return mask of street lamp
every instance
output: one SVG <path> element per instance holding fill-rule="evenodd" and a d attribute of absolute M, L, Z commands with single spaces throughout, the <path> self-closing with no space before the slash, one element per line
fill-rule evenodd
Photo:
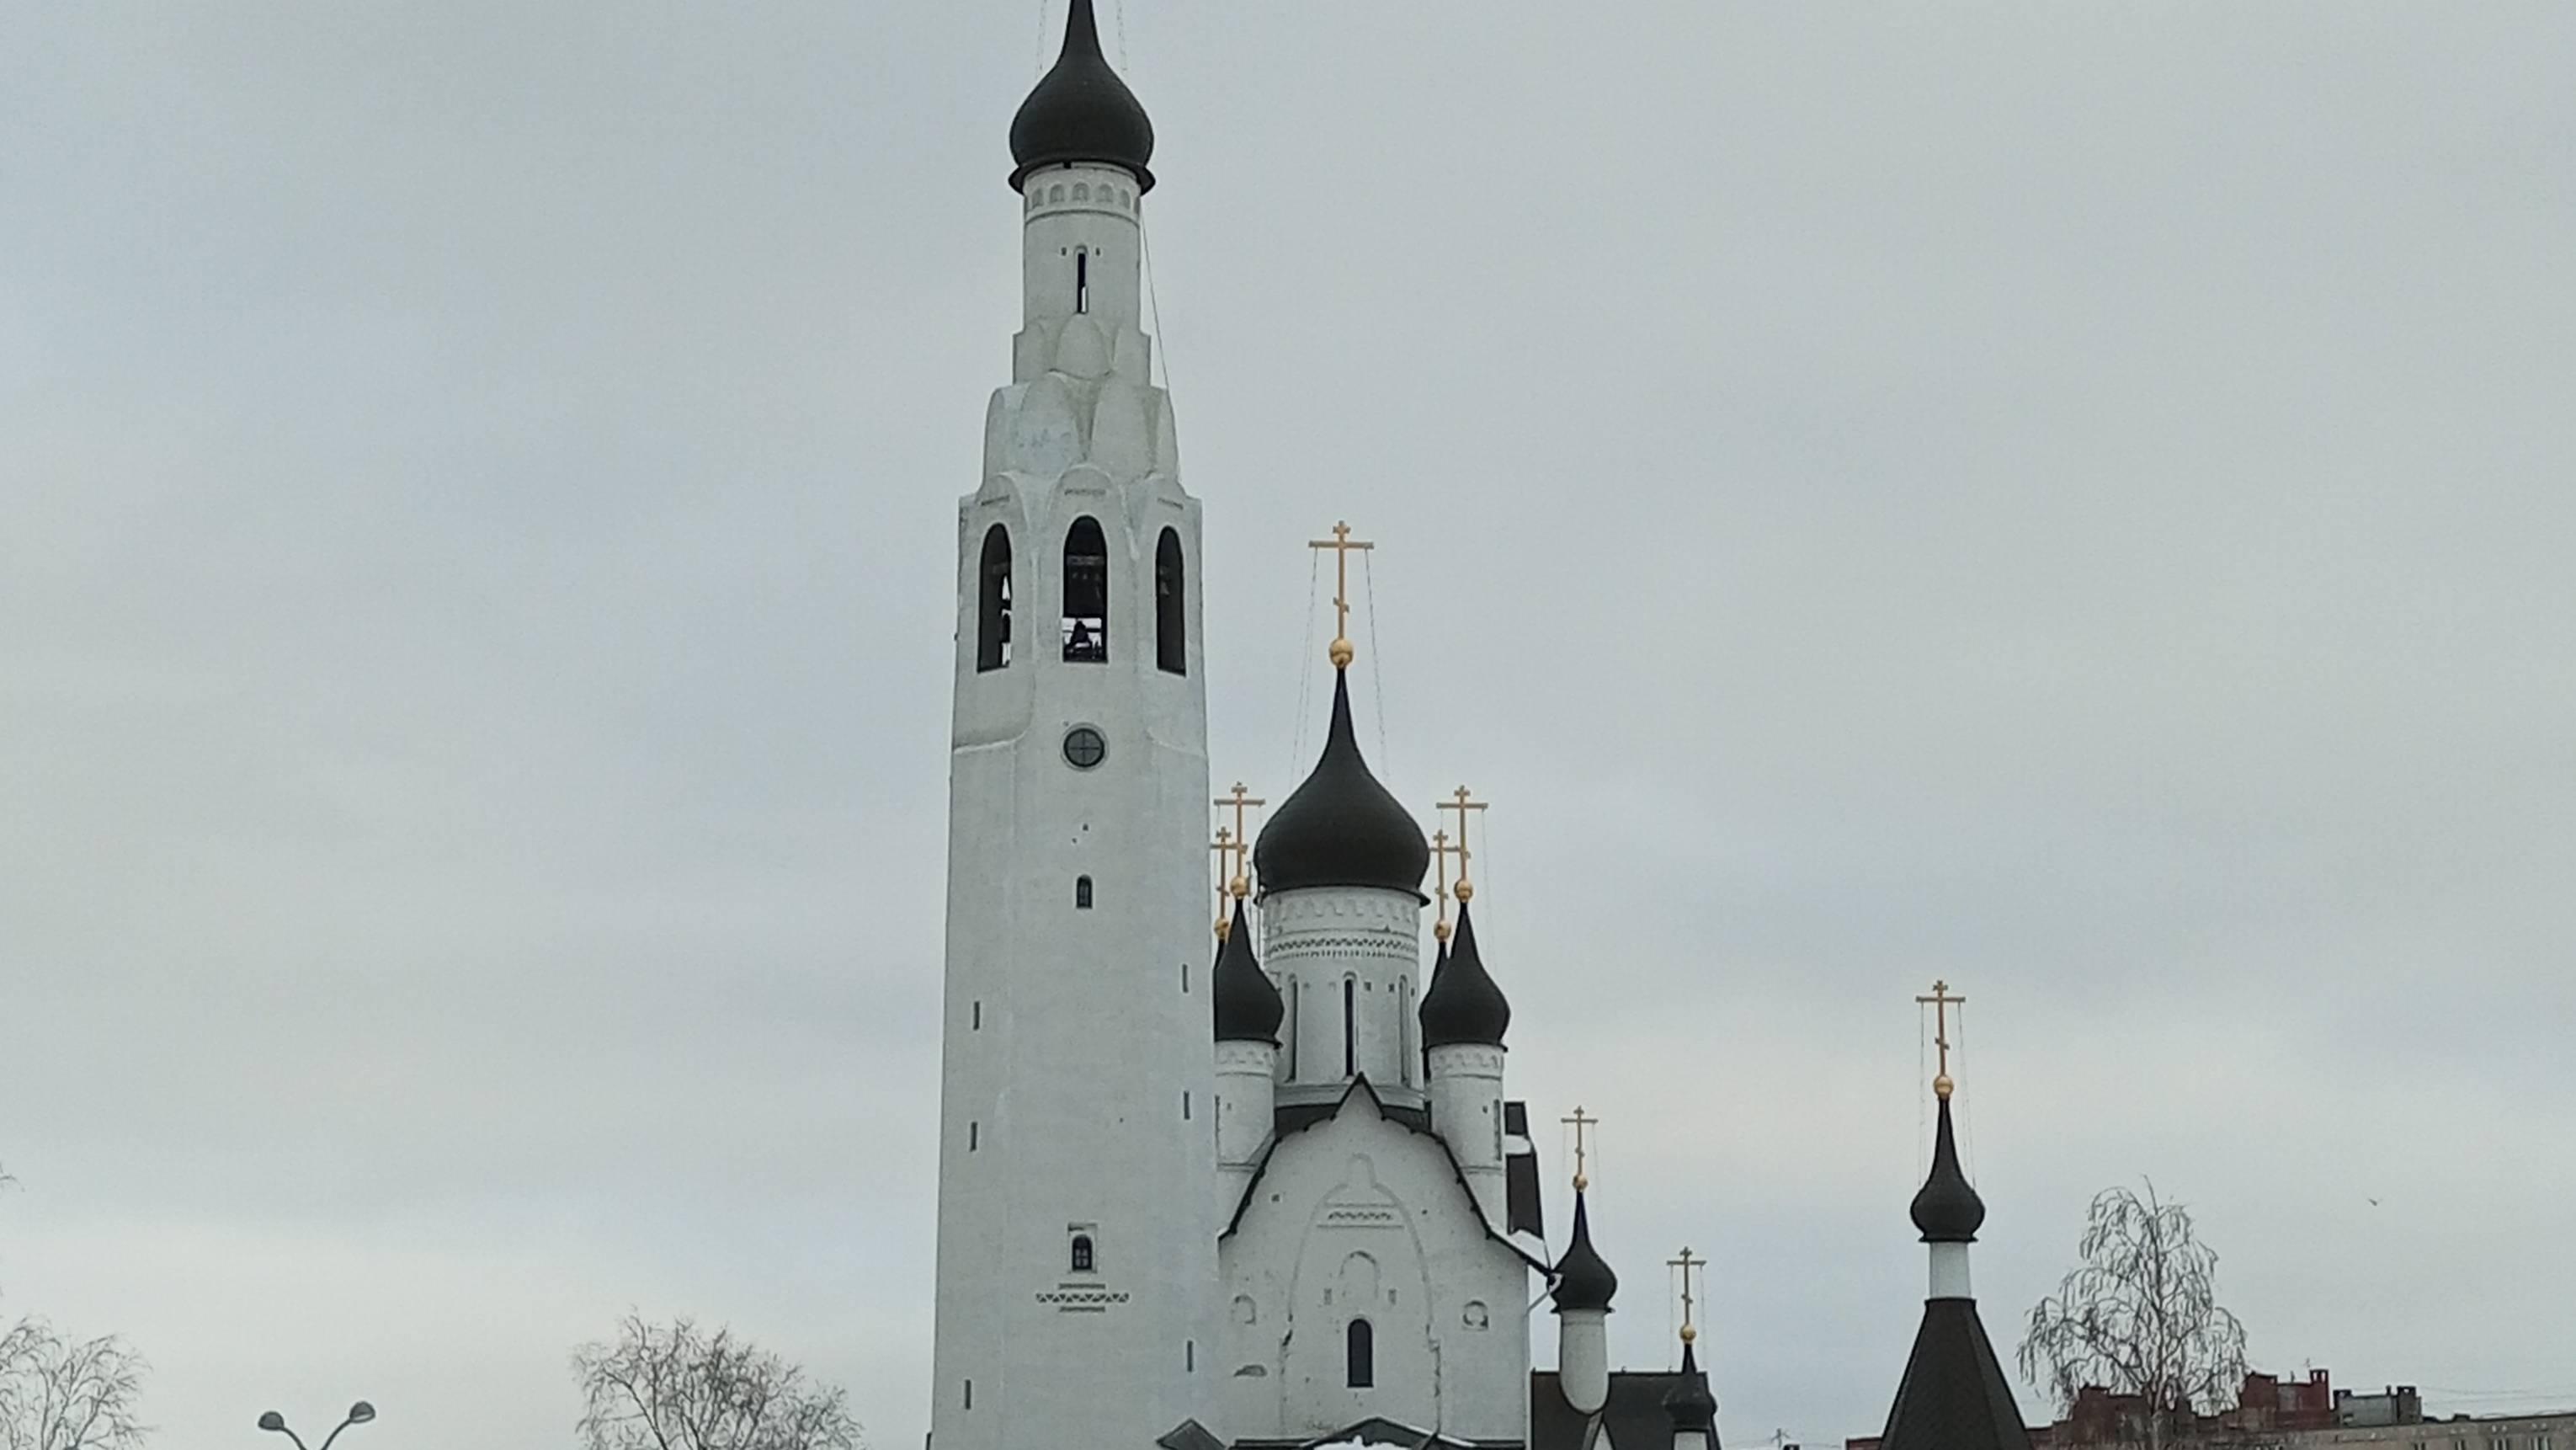
<path fill-rule="evenodd" d="M 372 1421 L 377 1415 L 371 1403 L 361 1400 L 352 1405 L 346 1417 L 322 1443 L 322 1450 L 328 1450 L 340 1433 L 351 1425 Z M 286 1434 L 299 1450 L 306 1450 L 304 1443 L 286 1423 L 280 1412 L 272 1410 L 263 1413 L 258 1420 L 258 1428 L 264 1431 L 273 1431 Z"/>

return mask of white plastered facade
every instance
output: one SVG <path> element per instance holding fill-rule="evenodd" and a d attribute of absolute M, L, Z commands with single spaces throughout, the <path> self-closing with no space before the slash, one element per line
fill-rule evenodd
<path fill-rule="evenodd" d="M 1224 1334 L 1225 1430 L 1231 1438 L 1303 1438 L 1378 1417 L 1463 1440 L 1517 1442 L 1527 1434 L 1530 1377 L 1528 1261 L 1488 1228 L 1441 1142 L 1386 1115 L 1372 1092 L 1355 1087 L 1331 1116 L 1291 1132 L 1276 1141 L 1222 1248 L 1228 1302 Z M 1354 1318 L 1370 1321 L 1372 1385 L 1350 1385 L 1349 1327 Z"/>
<path fill-rule="evenodd" d="M 961 502 L 943 1042 L 933 1441 L 938 1450 L 1060 1450 L 1063 1446 L 1146 1447 L 1185 1419 L 1213 1421 L 1216 1254 L 1214 1091 L 1202 870 L 1208 804 L 1198 504 L 1181 490 L 1171 407 L 1147 376 L 1148 342 L 1138 322 L 1139 186 L 1118 168 L 1071 165 L 1029 177 L 1024 203 L 1025 315 L 1013 348 L 1013 378 L 988 408 L 982 486 Z M 1080 518 L 1096 521 L 1106 550 L 1105 659 L 1065 658 L 1065 541 Z M 1161 668 L 1156 562 L 1167 530 L 1180 549 L 1183 669 Z M 1009 539 L 1008 662 L 988 660 L 986 540 L 998 526 Z M 1070 761 L 1068 731 L 1096 730 L 1103 750 L 1087 769 Z"/>

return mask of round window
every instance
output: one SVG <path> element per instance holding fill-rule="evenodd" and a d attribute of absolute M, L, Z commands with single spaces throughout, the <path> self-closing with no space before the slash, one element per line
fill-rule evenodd
<path fill-rule="evenodd" d="M 1101 731 L 1086 725 L 1071 728 L 1064 737 L 1062 747 L 1064 759 L 1076 769 L 1088 770 L 1097 766 L 1106 755 L 1106 743 Z"/>

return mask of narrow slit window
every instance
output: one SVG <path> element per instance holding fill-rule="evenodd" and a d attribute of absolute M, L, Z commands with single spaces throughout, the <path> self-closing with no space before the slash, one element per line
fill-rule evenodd
<path fill-rule="evenodd" d="M 1177 531 L 1168 527 L 1162 531 L 1157 549 L 1155 582 L 1156 605 L 1157 660 L 1160 671 L 1181 675 L 1187 673 L 1187 653 L 1183 553 Z"/>
<path fill-rule="evenodd" d="M 1009 535 L 1005 526 L 996 523 L 988 530 L 983 543 L 979 571 L 979 597 L 977 643 L 977 667 L 979 672 L 1004 668 L 1010 661 L 1011 649 L 1012 559 Z"/>
<path fill-rule="evenodd" d="M 1299 1013 L 1300 999 L 1300 985 L 1293 976 L 1287 980 L 1287 1077 L 1293 1081 L 1298 1075 L 1299 1046 L 1302 1035 Z"/>
<path fill-rule="evenodd" d="M 964 1383 L 963 1398 L 963 1408 L 970 1411 L 973 1406 L 973 1385 L 971 1379 L 966 1379 Z"/>
<path fill-rule="evenodd" d="M 1108 554 L 1104 536 L 1097 520 L 1085 515 L 1076 520 L 1067 532 L 1063 554 L 1063 596 L 1062 625 L 1063 659 L 1068 662 L 1105 662 L 1108 658 Z"/>
<path fill-rule="evenodd" d="M 1374 1384 L 1373 1330 L 1367 1319 L 1354 1319 L 1349 1324 L 1346 1333 L 1347 1365 L 1347 1385 L 1352 1388 L 1371 1388 Z"/>
<path fill-rule="evenodd" d="M 1185 1340 L 1185 1372 L 1195 1373 L 1195 1340 Z"/>
<path fill-rule="evenodd" d="M 1074 904 L 1077 910 L 1093 910 L 1094 900 L 1093 879 L 1087 875 L 1081 875 L 1076 878 L 1074 894 Z"/>
<path fill-rule="evenodd" d="M 1190 1092 L 1185 1089 L 1182 1095 L 1182 1111 L 1181 1115 L 1184 1121 L 1190 1120 L 1192 1116 L 1192 1100 Z"/>
<path fill-rule="evenodd" d="M 1088 251 L 1076 251 L 1075 311 L 1079 314 L 1088 312 Z"/>
<path fill-rule="evenodd" d="M 980 1000 L 970 1003 L 970 1030 L 980 1031 L 981 1021 L 981 1007 Z"/>
<path fill-rule="evenodd" d="M 975 1121 L 970 1121 L 969 1128 L 969 1152 L 979 1151 L 980 1141 L 980 1124 Z"/>
<path fill-rule="evenodd" d="M 1345 1061 L 1344 1076 L 1353 1076 L 1356 1072 L 1356 984 L 1353 979 L 1345 978 L 1343 1000 Z"/>

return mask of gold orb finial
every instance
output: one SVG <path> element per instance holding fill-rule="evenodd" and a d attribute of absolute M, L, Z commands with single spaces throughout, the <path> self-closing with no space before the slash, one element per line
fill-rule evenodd
<path fill-rule="evenodd" d="M 1937 1098 L 1947 1100 L 1952 1096 L 1954 1085 L 1952 1079 L 1946 1073 L 1935 1076 L 1933 1088 Z"/>
<path fill-rule="evenodd" d="M 1236 874 L 1229 882 L 1229 893 L 1238 900 L 1248 896 L 1249 888 L 1248 878 L 1242 874 Z"/>
<path fill-rule="evenodd" d="M 1220 917 L 1214 922 L 1214 930 L 1217 941 L 1222 942 L 1228 939 L 1231 925 L 1230 918 Z"/>
<path fill-rule="evenodd" d="M 1587 1191 L 1589 1184 L 1588 1175 L 1578 1172 L 1573 1178 L 1572 1185 L 1577 1192 Z"/>
<path fill-rule="evenodd" d="M 1473 894 L 1473 888 L 1470 882 L 1463 878 L 1454 885 L 1453 892 L 1454 898 L 1463 903 L 1469 901 Z"/>
<path fill-rule="evenodd" d="M 1336 636 L 1329 645 L 1328 652 L 1331 663 L 1337 668 L 1347 668 L 1355 656 L 1354 648 L 1349 638 Z"/>
<path fill-rule="evenodd" d="M 1435 940 L 1446 943 L 1452 936 L 1452 926 L 1444 920 L 1436 923 L 1434 929 Z"/>
<path fill-rule="evenodd" d="M 1681 1341 L 1687 1345 L 1695 1342 L 1697 1335 L 1696 1327 L 1686 1323 L 1680 1328 L 1679 1335 Z"/>

